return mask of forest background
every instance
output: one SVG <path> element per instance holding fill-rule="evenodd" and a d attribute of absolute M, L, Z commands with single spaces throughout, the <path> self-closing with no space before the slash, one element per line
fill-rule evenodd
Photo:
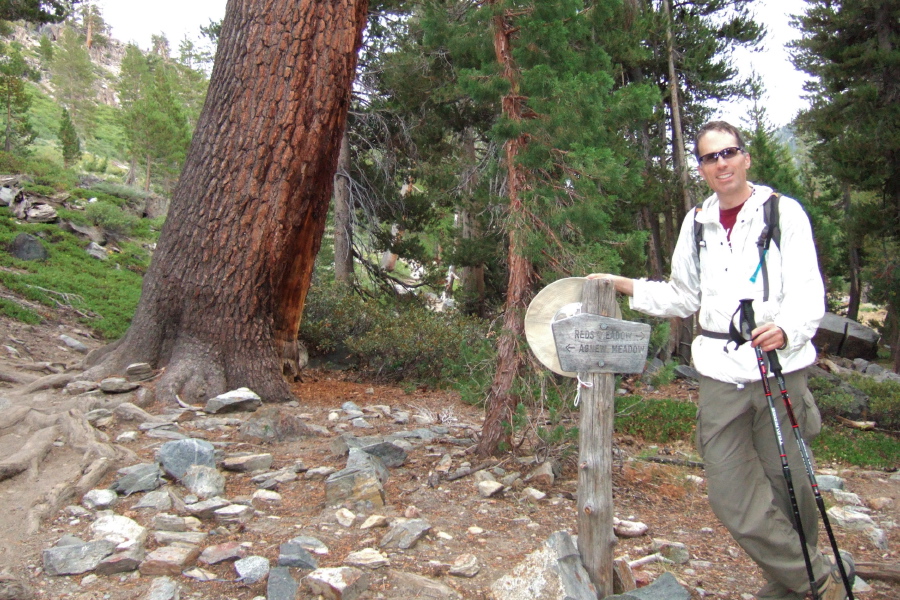
<path fill-rule="evenodd" d="M 324 242 L 318 256 L 300 333 L 311 353 L 352 359 L 383 378 L 454 382 L 466 398 L 486 403 L 497 427 L 485 453 L 502 446 L 524 405 L 570 397 L 570 382 L 555 379 L 530 362 L 521 332 L 522 312 L 536 289 L 559 278 L 599 271 L 664 278 L 682 216 L 707 193 L 689 156 L 692 135 L 722 100 L 760 99 L 765 81 L 741 79 L 734 63 L 734 49 L 760 45 L 765 30 L 752 19 L 752 0 L 475 2 L 398 1 L 370 2 Z M 138 275 L 150 253 L 126 245 L 127 234 L 158 232 L 162 223 L 127 224 L 105 207 L 142 194 L 122 191 L 117 184 L 166 198 L 176 188 L 204 102 L 222 23 L 202 27 L 203 43 L 183 39 L 176 50 L 164 36 L 154 36 L 149 52 L 111 39 L 98 6 L 81 1 L 64 20 L 35 18 L 5 26 L 0 69 L 5 171 L 36 172 L 35 185 L 50 189 L 75 180 L 99 200 L 81 218 L 116 229 Z M 900 2 L 835 3 L 812 0 L 798 23 L 804 35 L 792 50 L 795 64 L 810 75 L 810 105 L 788 129 L 775 133 L 758 101 L 742 124 L 753 163 L 751 178 L 800 200 L 812 218 L 830 309 L 857 319 L 863 298 L 886 308 L 881 329 L 895 369 L 900 365 L 900 276 L 897 269 L 900 222 L 900 78 L 897 46 Z M 626 311 L 627 317 L 654 325 L 652 353 L 663 361 L 684 360 L 691 323 L 653 320 Z M 112 340 L 125 333 L 127 320 L 95 326 Z"/>

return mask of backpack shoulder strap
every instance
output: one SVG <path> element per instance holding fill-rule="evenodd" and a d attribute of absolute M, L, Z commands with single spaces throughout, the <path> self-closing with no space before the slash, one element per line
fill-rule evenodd
<path fill-rule="evenodd" d="M 766 201 L 763 206 L 764 225 L 757 243 L 759 254 L 759 263 L 756 270 L 751 278 L 751 282 L 755 281 L 760 271 L 762 272 L 763 282 L 763 301 L 767 301 L 769 297 L 769 285 L 766 258 L 771 242 L 775 241 L 776 247 L 780 247 L 779 202 L 781 194 L 773 193 Z"/>
<path fill-rule="evenodd" d="M 695 205 L 693 212 L 693 218 L 695 249 L 696 256 L 699 258 L 699 254 L 700 248 L 706 245 L 704 240 L 703 225 L 697 221 L 697 216 L 702 210 L 702 203 Z"/>
<path fill-rule="evenodd" d="M 780 246 L 780 233 L 781 235 L 779 220 L 779 201 L 782 194 L 776 193 L 772 193 L 763 206 L 764 228 L 761 234 L 758 244 L 767 251 L 771 242 L 774 241 L 776 246 Z"/>

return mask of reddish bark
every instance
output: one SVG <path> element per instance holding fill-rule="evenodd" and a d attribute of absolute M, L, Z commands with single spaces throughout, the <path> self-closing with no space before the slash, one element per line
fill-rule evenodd
<path fill-rule="evenodd" d="M 524 170 L 517 162 L 517 156 L 527 142 L 523 135 L 506 142 L 505 149 L 508 179 L 507 184 L 509 202 L 507 217 L 507 229 L 509 238 L 508 255 L 508 285 L 503 327 L 498 344 L 498 355 L 497 366 L 487 402 L 487 413 L 477 451 L 479 455 L 486 456 L 496 452 L 500 443 L 510 436 L 503 426 L 504 421 L 510 424 L 518 399 L 510 392 L 524 362 L 524 351 L 520 345 L 524 337 L 524 315 L 531 297 L 533 281 L 533 270 L 531 262 L 524 256 L 523 225 L 525 218 L 521 196 L 527 185 Z M 522 121 L 522 100 L 518 93 L 518 72 L 512 57 L 510 45 L 513 28 L 507 15 L 496 15 L 493 22 L 495 53 L 503 74 L 510 84 L 510 91 L 502 100 L 503 113 L 509 120 Z"/>
<path fill-rule="evenodd" d="M 130 329 L 119 345 L 105 355 L 87 376 L 119 372 L 132 362 L 145 361 L 165 370 L 156 391 L 166 399 L 179 395 L 189 401 L 200 401 L 227 390 L 247 385 L 268 401 L 285 401 L 293 398 L 282 374 L 282 360 L 296 361 L 298 328 L 316 256 L 321 242 L 367 9 L 369 0 L 231 0 L 224 22 L 209 91 L 156 253 L 144 281 L 142 296 Z"/>

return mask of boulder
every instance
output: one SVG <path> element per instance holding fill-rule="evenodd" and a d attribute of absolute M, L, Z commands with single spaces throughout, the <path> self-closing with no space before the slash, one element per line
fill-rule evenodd
<path fill-rule="evenodd" d="M 160 448 L 157 454 L 157 459 L 160 465 L 167 474 L 179 480 L 183 477 L 188 468 L 194 465 L 202 465 L 215 468 L 216 464 L 214 445 L 204 440 L 189 438 L 164 443 Z"/>
<path fill-rule="evenodd" d="M 46 260 L 49 258 L 49 254 L 41 242 L 37 237 L 24 233 L 20 233 L 9 246 L 8 250 L 15 258 L 27 261 Z"/>
<path fill-rule="evenodd" d="M 872 360 L 876 358 L 880 335 L 872 329 L 850 319 L 831 313 L 826 313 L 812 341 L 818 350 L 830 354 L 852 359 L 857 358 Z"/>
<path fill-rule="evenodd" d="M 42 554 L 44 571 L 50 576 L 67 575 L 75 575 L 91 571 L 97 567 L 103 559 L 113 553 L 117 544 L 109 540 L 99 540 L 91 542 L 58 546 L 44 550 Z"/>
<path fill-rule="evenodd" d="M 606 600 L 616 599 L 623 600 L 690 600 L 691 596 L 690 592 L 682 586 L 672 574 L 667 572 L 658 577 L 654 582 L 649 585 L 614 596 L 608 596 Z"/>
<path fill-rule="evenodd" d="M 596 600 L 597 592 L 581 562 L 581 558 L 574 539 L 565 531 L 557 531 L 551 535 L 539 549 L 528 556 L 508 574 L 497 580 L 491 587 L 494 596 L 506 600 Z"/>

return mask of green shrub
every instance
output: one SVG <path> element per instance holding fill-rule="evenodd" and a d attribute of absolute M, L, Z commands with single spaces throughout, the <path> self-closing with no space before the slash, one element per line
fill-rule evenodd
<path fill-rule="evenodd" d="M 895 431 L 900 431 L 900 383 L 891 380 L 877 381 L 870 377 L 856 374 L 852 374 L 849 383 L 869 396 L 868 411 L 868 419 L 876 422 L 879 428 Z"/>
<path fill-rule="evenodd" d="M 678 365 L 675 361 L 670 361 L 652 375 L 650 381 L 652 386 L 659 387 L 664 386 L 672 383 L 676 378 L 676 374 L 675 370 Z"/>
<path fill-rule="evenodd" d="M 151 193 L 145 191 L 131 186 L 109 182 L 100 182 L 91 186 L 90 190 L 95 195 L 100 193 L 119 198 L 126 201 L 131 205 L 135 205 L 142 204 Z"/>
<path fill-rule="evenodd" d="M 132 214 L 122 210 L 116 205 L 106 201 L 98 200 L 97 202 L 89 203 L 85 210 L 85 214 L 88 220 L 95 225 L 102 228 L 108 233 L 114 236 L 123 237 L 131 235 L 137 226 L 140 218 Z"/>
<path fill-rule="evenodd" d="M 808 386 L 814 397 L 817 405 L 823 417 L 826 418 L 846 414 L 853 404 L 854 400 L 853 395 L 841 388 L 840 384 L 822 377 L 811 377 L 808 382 Z"/>
<path fill-rule="evenodd" d="M 678 440 L 690 441 L 694 433 L 697 408 L 693 403 L 667 399 L 655 400 L 644 399 L 637 396 L 618 397 L 615 402 L 616 413 L 615 420 L 615 428 L 617 432 L 636 436 L 653 443 L 666 443 Z"/>

